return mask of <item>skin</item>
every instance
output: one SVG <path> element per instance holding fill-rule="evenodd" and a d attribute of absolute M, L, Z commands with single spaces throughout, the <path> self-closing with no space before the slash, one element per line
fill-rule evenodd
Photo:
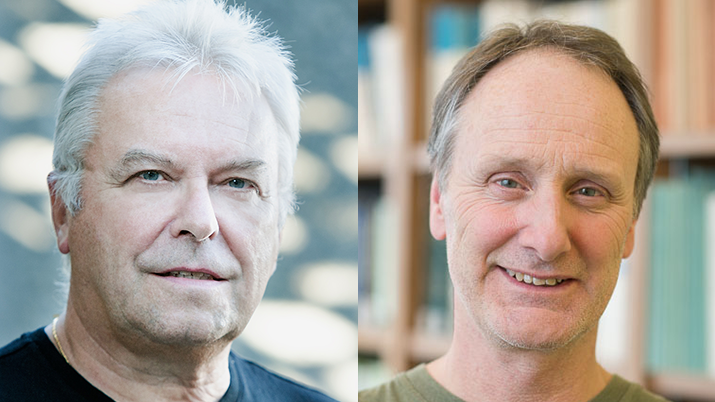
<path fill-rule="evenodd" d="M 430 203 L 430 230 L 435 239 L 446 239 L 450 274 L 455 289 L 453 342 L 447 354 L 428 365 L 428 372 L 447 389 L 466 401 L 586 401 L 598 394 L 612 377 L 595 360 L 596 327 L 616 285 L 621 259 L 630 256 L 634 241 L 634 186 L 638 156 L 638 133 L 634 118 L 618 86 L 603 73 L 555 51 L 544 49 L 521 53 L 500 63 L 481 80 L 463 104 L 452 169 L 442 191 L 433 180 Z M 503 268 L 543 278 L 566 279 L 558 287 L 537 287 L 517 282 Z"/>
<path fill-rule="evenodd" d="M 174 87 L 160 71 L 130 70 L 113 78 L 101 96 L 98 132 L 85 154 L 86 164 L 81 193 L 84 207 L 74 216 L 69 216 L 60 197 L 52 197 L 53 215 L 59 250 L 72 256 L 72 272 L 67 309 L 58 322 L 57 334 L 71 365 L 92 384 L 116 400 L 197 401 L 217 400 L 227 391 L 230 381 L 227 361 L 231 342 L 241 333 L 257 306 L 276 265 L 280 236 L 279 230 L 277 125 L 264 98 L 235 98 L 215 76 L 190 73 Z M 208 269 L 224 280 L 216 281 L 160 276 L 165 270 Z"/>

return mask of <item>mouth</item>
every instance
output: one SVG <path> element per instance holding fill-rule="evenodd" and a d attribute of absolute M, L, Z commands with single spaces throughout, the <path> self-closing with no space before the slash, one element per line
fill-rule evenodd
<path fill-rule="evenodd" d="M 540 287 L 556 287 L 560 286 L 572 280 L 570 278 L 556 277 L 537 277 L 533 275 L 523 273 L 499 266 L 498 267 L 504 271 L 518 282 L 533 286 Z"/>
<path fill-rule="evenodd" d="M 216 274 L 210 271 L 204 270 L 189 270 L 173 269 L 160 273 L 156 273 L 155 275 L 166 277 L 172 277 L 190 279 L 196 280 L 213 281 L 226 281 L 226 279 L 220 277 Z"/>

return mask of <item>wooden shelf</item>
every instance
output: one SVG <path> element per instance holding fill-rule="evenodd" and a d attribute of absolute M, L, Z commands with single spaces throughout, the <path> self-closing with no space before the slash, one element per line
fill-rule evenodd
<path fill-rule="evenodd" d="M 451 343 L 451 337 L 444 335 L 429 334 L 421 332 L 417 332 L 412 335 L 410 349 L 414 358 L 419 361 L 431 361 L 445 354 L 447 351 Z"/>
<path fill-rule="evenodd" d="M 417 173 L 426 174 L 430 172 L 430 165 L 429 158 L 427 152 L 427 147 L 426 143 L 419 143 L 414 147 L 413 152 L 412 159 L 413 163 L 413 167 Z"/>
<path fill-rule="evenodd" d="M 358 330 L 358 350 L 360 353 L 372 355 L 378 355 L 382 349 L 386 335 L 385 331 L 383 330 L 372 327 L 360 327 Z"/>
<path fill-rule="evenodd" d="M 715 154 L 715 133 L 665 133 L 661 138 L 661 158 L 712 158 Z"/>
<path fill-rule="evenodd" d="M 373 180 L 382 179 L 384 172 L 384 164 L 382 158 L 376 155 L 377 153 L 370 151 L 365 151 L 363 152 L 359 152 L 358 169 L 358 176 L 359 180 Z"/>
<path fill-rule="evenodd" d="M 384 178 L 386 168 L 384 158 L 378 155 L 378 153 L 365 150 L 360 152 L 358 164 L 358 176 L 360 180 L 378 180 Z M 426 150 L 426 144 L 422 143 L 414 147 L 409 157 L 411 168 L 416 174 L 425 175 L 430 173 L 430 168 L 429 159 Z"/>
<path fill-rule="evenodd" d="M 661 143 L 660 154 L 662 159 L 687 158 L 713 158 L 715 155 L 715 133 L 709 134 L 696 134 L 692 135 L 684 134 L 675 134 L 667 133 L 661 137 Z M 384 170 L 382 158 L 374 156 L 370 156 L 369 152 L 361 153 L 359 160 L 359 175 L 360 179 L 376 179 L 382 177 Z M 414 146 L 411 158 L 414 171 L 419 174 L 426 174 L 430 172 L 429 160 L 426 149 L 426 143 L 422 142 Z"/>
<path fill-rule="evenodd" d="M 385 0 L 358 0 L 358 3 L 359 7 L 381 6 L 385 6 Z"/>
<path fill-rule="evenodd" d="M 666 373 L 650 376 L 648 380 L 649 388 L 654 392 L 668 397 L 680 399 L 691 399 L 707 401 L 715 401 L 715 378 L 707 377 L 703 375 L 691 374 Z"/>
<path fill-rule="evenodd" d="M 358 0 L 359 7 L 358 12 L 358 23 L 360 24 L 373 22 L 378 21 L 384 21 L 386 17 L 386 0 Z"/>

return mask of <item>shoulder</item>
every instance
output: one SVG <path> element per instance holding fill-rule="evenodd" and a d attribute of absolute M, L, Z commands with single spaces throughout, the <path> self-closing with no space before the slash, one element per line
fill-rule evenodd
<path fill-rule="evenodd" d="M 0 348 L 0 359 L 5 359 L 10 358 L 14 354 L 26 347 L 33 342 L 31 337 L 35 332 L 28 332 L 4 346 Z"/>
<path fill-rule="evenodd" d="M 273 372 L 251 361 L 242 358 L 232 353 L 231 352 L 230 363 L 235 370 L 242 384 L 247 385 L 244 388 L 248 400 L 254 400 L 258 401 L 269 400 L 273 401 L 318 402 L 336 402 L 335 400 L 316 390 Z"/>
<path fill-rule="evenodd" d="M 39 396 L 43 396 L 47 379 L 43 377 L 38 378 L 38 373 L 44 365 L 44 359 L 36 338 L 41 335 L 44 330 L 41 328 L 36 331 L 26 333 L 11 342 L 0 349 L 0 396 L 11 398 L 8 400 L 41 400 Z"/>
<path fill-rule="evenodd" d="M 627 402 L 668 402 L 665 398 L 661 397 L 650 392 L 640 385 L 635 383 L 630 382 L 617 375 L 613 375 L 611 380 L 603 391 L 590 402 L 604 402 L 608 401 Z"/>
<path fill-rule="evenodd" d="M 41 328 L 35 331 L 26 333 L 1 348 L 0 349 L 0 378 L 8 378 L 12 371 L 17 371 L 17 364 L 21 365 L 26 362 L 28 355 L 34 355 L 38 352 L 36 343 L 38 336 L 44 335 L 44 329 Z"/>
<path fill-rule="evenodd" d="M 359 402 L 427 402 L 436 400 L 446 402 L 461 402 L 463 401 L 451 393 L 434 380 L 428 372 L 425 365 L 422 364 L 406 372 L 399 374 L 390 381 L 376 387 L 360 391 L 358 396 Z"/>

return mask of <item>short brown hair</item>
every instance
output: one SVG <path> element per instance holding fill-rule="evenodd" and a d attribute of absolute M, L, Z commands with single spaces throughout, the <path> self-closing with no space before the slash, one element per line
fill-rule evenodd
<path fill-rule="evenodd" d="M 639 133 L 639 157 L 634 186 L 634 217 L 638 217 L 649 186 L 652 181 L 658 157 L 659 147 L 659 131 L 648 98 L 648 90 L 636 66 L 629 60 L 616 40 L 602 31 L 594 28 L 569 24 L 548 20 L 539 20 L 521 28 L 514 24 L 507 24 L 494 31 L 482 40 L 480 44 L 460 60 L 436 97 L 433 112 L 433 121 L 428 146 L 428 150 L 432 171 L 437 174 L 440 187 L 444 189 L 451 165 L 455 133 L 459 125 L 459 111 L 471 91 L 486 74 L 500 62 L 520 52 L 542 48 L 553 49 L 571 57 L 583 64 L 597 67 L 608 75 L 620 88 L 635 118 Z"/>

